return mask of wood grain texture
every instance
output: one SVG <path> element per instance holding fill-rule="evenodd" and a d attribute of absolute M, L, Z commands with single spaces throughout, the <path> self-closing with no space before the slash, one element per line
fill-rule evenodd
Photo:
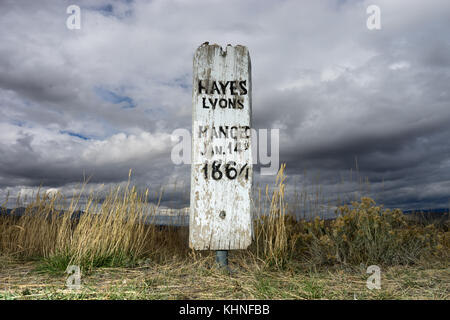
<path fill-rule="evenodd" d="M 191 248 L 198 250 L 220 250 L 245 249 L 250 245 L 253 236 L 251 211 L 252 161 L 251 135 L 246 135 L 246 129 L 251 127 L 251 65 L 248 49 L 244 46 L 227 46 L 225 50 L 218 46 L 205 43 L 195 51 L 193 66 L 192 154 L 191 171 L 190 226 L 189 244 Z M 208 173 L 205 177 L 204 164 L 221 161 L 222 179 L 211 178 L 212 168 L 208 168 Z M 225 176 L 225 164 L 230 162 L 238 170 L 234 179 L 234 171 L 230 171 L 231 180 Z M 215 81 L 218 89 L 221 85 L 226 86 L 226 90 L 210 90 Z M 228 128 L 227 135 L 217 136 L 220 128 Z M 242 147 L 232 151 L 230 146 L 237 144 Z M 215 151 L 213 155 L 208 154 L 208 150 Z M 206 89 L 199 88 L 199 81 Z M 223 103 L 219 106 L 219 99 Z M 220 175 L 216 172 L 215 178 Z M 234 101 L 239 100 L 241 104 Z"/>

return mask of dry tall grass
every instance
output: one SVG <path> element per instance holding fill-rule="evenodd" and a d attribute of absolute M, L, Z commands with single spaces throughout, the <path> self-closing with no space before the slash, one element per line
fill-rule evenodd
<path fill-rule="evenodd" d="M 77 264 L 89 269 L 98 266 L 106 266 L 129 265 L 135 263 L 140 259 L 148 258 L 160 261 L 168 256 L 167 248 L 176 249 L 183 252 L 184 240 L 187 233 L 179 230 L 174 227 L 168 227 L 164 230 L 157 226 L 144 222 L 153 220 L 156 214 L 158 205 L 148 204 L 148 190 L 140 192 L 128 183 L 123 189 L 119 186 L 109 192 L 101 203 L 91 193 L 82 207 L 78 205 L 82 192 L 73 197 L 68 209 L 64 207 L 65 200 L 60 194 L 52 195 L 38 193 L 33 201 L 27 205 L 24 213 L 20 217 L 8 216 L 0 217 L 0 252 L 22 258 L 43 258 L 54 267 L 63 269 L 69 264 Z M 83 213 L 77 216 L 81 209 Z"/>
<path fill-rule="evenodd" d="M 264 261 L 269 265 L 273 265 L 277 267 L 283 267 L 291 257 L 298 236 L 289 232 L 286 223 L 287 217 L 287 204 L 285 201 L 285 182 L 286 178 L 285 171 L 285 164 L 282 164 L 275 180 L 276 187 L 270 196 L 267 185 L 265 191 L 265 199 L 264 203 L 269 204 L 260 209 L 261 215 L 255 219 L 255 247 L 257 257 Z M 259 192 L 259 203 L 261 203 L 261 192 Z"/>
<path fill-rule="evenodd" d="M 134 265 L 145 259 L 160 264 L 175 260 L 194 259 L 200 255 L 189 250 L 187 227 L 161 227 L 144 223 L 156 215 L 159 203 L 153 204 L 148 203 L 148 190 L 141 192 L 128 183 L 124 188 L 118 187 L 110 191 L 101 202 L 91 193 L 84 204 L 80 206 L 81 192 L 71 200 L 69 207 L 65 206 L 65 200 L 60 194 L 52 195 L 37 193 L 36 197 L 27 206 L 22 217 L 0 215 L 0 253 L 25 259 L 42 258 L 53 269 L 63 270 L 70 264 L 78 264 L 88 269 L 92 267 Z M 331 222 L 317 218 L 313 221 L 299 220 L 288 209 L 288 204 L 285 198 L 286 186 L 285 165 L 282 165 L 275 181 L 276 185 L 272 193 L 267 186 L 264 195 L 259 191 L 256 203 L 259 214 L 255 221 L 255 241 L 247 252 L 268 267 L 283 268 L 291 262 L 308 262 L 314 265 L 327 264 L 357 264 L 361 263 L 388 264 L 408 264 L 431 254 L 448 260 L 449 246 L 449 233 L 431 226 L 411 225 L 399 210 L 390 211 L 376 205 L 373 200 L 364 198 L 359 202 L 339 207 L 339 217 Z M 79 210 L 84 212 L 81 216 L 76 217 Z"/>

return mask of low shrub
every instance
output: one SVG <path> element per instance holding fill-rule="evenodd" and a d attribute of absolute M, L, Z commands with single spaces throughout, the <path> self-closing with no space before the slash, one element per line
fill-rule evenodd
<path fill-rule="evenodd" d="M 314 264 L 331 264 L 335 263 L 364 264 L 380 264 L 389 265 L 414 263 L 423 256 L 445 249 L 443 243 L 444 237 L 433 225 L 423 226 L 409 224 L 401 210 L 390 210 L 376 205 L 375 201 L 369 198 L 362 198 L 360 202 L 353 202 L 351 206 L 345 205 L 338 208 L 339 215 L 336 219 L 327 222 L 318 218 L 310 222 L 305 222 L 306 232 L 300 234 L 301 243 L 308 248 L 308 256 Z"/>

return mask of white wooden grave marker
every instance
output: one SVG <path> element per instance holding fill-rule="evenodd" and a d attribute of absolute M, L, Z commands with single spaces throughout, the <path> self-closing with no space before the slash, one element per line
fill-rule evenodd
<path fill-rule="evenodd" d="M 218 250 L 245 249 L 250 245 L 253 235 L 251 212 L 252 161 L 251 142 L 251 67 L 248 49 L 244 46 L 227 46 L 224 51 L 220 46 L 204 43 L 195 52 L 193 64 L 192 160 L 191 165 L 190 230 L 189 239 L 190 247 L 197 250 Z"/>

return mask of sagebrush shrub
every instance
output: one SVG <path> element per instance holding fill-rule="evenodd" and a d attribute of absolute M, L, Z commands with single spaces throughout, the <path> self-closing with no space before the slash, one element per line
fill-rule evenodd
<path fill-rule="evenodd" d="M 360 202 L 353 202 L 351 206 L 345 205 L 338 208 L 339 217 L 326 223 L 318 218 L 310 222 L 306 222 L 306 231 L 301 237 L 303 245 L 308 246 L 311 259 L 318 264 L 328 263 L 373 264 L 384 264 L 388 265 L 413 263 L 423 255 L 439 249 L 439 238 L 437 230 L 431 225 L 424 227 L 409 225 L 403 213 L 399 209 L 391 210 L 376 205 L 375 201 L 369 198 L 362 198 Z"/>

